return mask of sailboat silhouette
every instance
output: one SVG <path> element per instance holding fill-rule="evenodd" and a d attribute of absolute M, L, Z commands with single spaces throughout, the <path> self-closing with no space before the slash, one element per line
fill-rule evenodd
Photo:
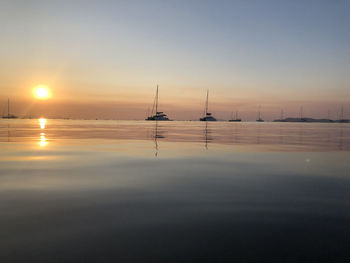
<path fill-rule="evenodd" d="M 159 95 L 159 89 L 157 84 L 157 86 L 155 100 L 154 104 L 153 104 L 151 116 L 149 116 L 144 120 L 148 120 L 165 121 L 169 121 L 169 119 L 165 113 L 160 111 L 158 111 Z M 153 115 L 154 109 L 155 107 L 155 115 Z"/>
<path fill-rule="evenodd" d="M 8 97 L 8 114 L 3 116 L 2 117 L 2 118 L 7 119 L 14 119 L 18 118 L 18 117 L 10 113 L 10 100 Z"/>
<path fill-rule="evenodd" d="M 209 111 L 208 113 L 208 104 L 209 90 L 207 90 L 206 103 L 205 108 L 205 112 L 203 113 L 205 113 L 204 117 L 200 118 L 200 121 L 216 121 L 216 117 L 215 119 Z"/>

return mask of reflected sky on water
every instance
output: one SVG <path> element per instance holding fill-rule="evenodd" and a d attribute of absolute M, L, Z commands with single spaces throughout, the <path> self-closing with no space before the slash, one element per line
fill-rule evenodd
<path fill-rule="evenodd" d="M 12 141 L 29 143 L 36 140 L 39 131 L 43 132 L 58 144 L 65 144 L 64 139 L 81 140 L 92 140 L 88 144 L 100 140 L 108 140 L 112 143 L 118 140 L 139 140 L 148 141 L 152 140 L 170 142 L 203 143 L 207 149 L 209 144 L 217 144 L 237 146 L 254 146 L 258 149 L 281 151 L 327 151 L 350 150 L 350 125 L 339 123 L 267 123 L 243 122 L 239 123 L 219 122 L 179 122 L 175 121 L 167 122 L 125 121 L 86 121 L 64 120 L 47 120 L 42 118 L 38 120 L 0 120 L 0 142 Z"/>
<path fill-rule="evenodd" d="M 349 262 L 350 228 L 349 124 L 236 123 L 101 121 L 41 120 L 0 120 L 0 252 L 1 262 L 235 262 Z"/>

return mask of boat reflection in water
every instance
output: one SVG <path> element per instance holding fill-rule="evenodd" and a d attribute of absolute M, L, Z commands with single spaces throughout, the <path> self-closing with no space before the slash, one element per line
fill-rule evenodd
<path fill-rule="evenodd" d="M 213 139 L 211 135 L 212 131 L 209 126 L 208 122 L 205 122 L 204 135 L 205 149 L 208 150 L 208 145 Z"/>
<path fill-rule="evenodd" d="M 165 135 L 164 137 L 159 129 L 158 125 L 158 121 L 155 121 L 154 131 L 153 136 L 155 147 L 155 154 L 156 158 L 158 156 L 159 148 L 158 139 L 166 138 L 165 137 Z"/>

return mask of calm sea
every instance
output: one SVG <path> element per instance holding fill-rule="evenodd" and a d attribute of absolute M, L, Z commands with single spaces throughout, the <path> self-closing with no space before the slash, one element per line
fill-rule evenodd
<path fill-rule="evenodd" d="M 0 262 L 192 262 L 350 262 L 350 124 L 274 123 L 232 123 L 115 121 L 39 120 L 0 120 Z"/>

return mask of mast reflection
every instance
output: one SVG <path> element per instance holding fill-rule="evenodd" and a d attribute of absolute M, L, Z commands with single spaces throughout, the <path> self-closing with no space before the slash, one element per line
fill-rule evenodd
<path fill-rule="evenodd" d="M 164 137 L 159 129 L 158 125 L 158 121 L 155 121 L 154 133 L 153 137 L 155 145 L 155 157 L 158 157 L 159 148 L 158 139 L 165 138 L 165 135 Z"/>
<path fill-rule="evenodd" d="M 7 128 L 7 142 L 10 142 L 10 137 L 11 139 L 10 132 L 10 124 L 8 121 Z"/>
<path fill-rule="evenodd" d="M 341 122 L 340 126 L 340 130 L 338 138 L 339 137 L 338 149 L 342 151 L 344 150 L 343 145 L 343 125 Z"/>
<path fill-rule="evenodd" d="M 207 150 L 208 150 L 208 146 L 209 144 L 213 139 L 211 135 L 210 134 L 212 133 L 210 127 L 209 129 L 209 125 L 208 122 L 205 122 L 204 134 L 205 148 Z"/>

